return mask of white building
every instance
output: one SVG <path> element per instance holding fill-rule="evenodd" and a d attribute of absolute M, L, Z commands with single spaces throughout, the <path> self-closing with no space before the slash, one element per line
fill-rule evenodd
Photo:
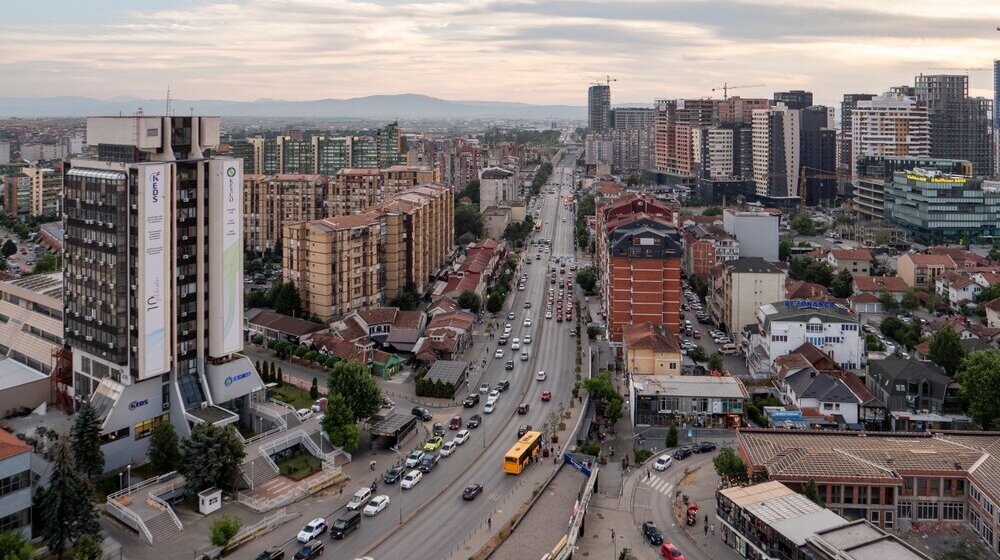
<path fill-rule="evenodd" d="M 852 126 L 851 160 L 850 167 L 852 174 L 856 174 L 854 162 L 865 156 L 897 156 L 926 157 L 930 156 L 930 128 L 927 108 L 918 103 L 914 98 L 892 93 L 886 93 L 867 101 L 858 101 L 851 114 Z"/>
<path fill-rule="evenodd" d="M 479 173 L 480 187 L 480 210 L 482 211 L 491 206 L 503 206 L 510 207 L 514 202 L 519 201 L 517 173 L 512 170 L 501 167 L 491 167 L 483 170 Z"/>
<path fill-rule="evenodd" d="M 800 409 L 811 408 L 830 416 L 841 415 L 847 424 L 854 424 L 858 422 L 861 399 L 853 393 L 844 381 L 830 375 L 816 371 L 811 367 L 807 367 L 786 375 L 782 382 L 782 396 L 786 404 L 791 404 Z"/>
<path fill-rule="evenodd" d="M 829 355 L 844 370 L 858 370 L 863 366 L 865 359 L 865 350 L 858 317 L 830 302 L 802 301 L 788 301 L 759 306 L 757 332 L 752 336 L 747 361 L 752 374 L 770 371 L 771 365 L 777 357 L 783 356 L 807 342 Z"/>
<path fill-rule="evenodd" d="M 736 174 L 734 163 L 734 144 L 735 132 L 733 128 L 727 127 L 714 127 L 707 130 L 707 168 L 709 179 L 715 180 L 733 178 Z"/>
<path fill-rule="evenodd" d="M 746 211 L 730 209 L 726 209 L 723 214 L 723 227 L 726 232 L 736 238 L 739 243 L 739 257 L 758 257 L 771 262 L 778 262 L 778 246 L 779 216 L 765 211 Z"/>
<path fill-rule="evenodd" d="M 753 110 L 752 125 L 753 178 L 757 195 L 774 199 L 799 197 L 798 187 L 800 154 L 800 111 L 791 109 L 782 104 L 766 109 Z"/>

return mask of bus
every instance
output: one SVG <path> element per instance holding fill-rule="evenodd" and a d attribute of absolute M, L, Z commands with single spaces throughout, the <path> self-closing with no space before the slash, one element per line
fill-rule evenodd
<path fill-rule="evenodd" d="M 519 475 L 529 463 L 539 454 L 541 445 L 541 433 L 536 431 L 527 431 L 505 455 L 503 468 L 505 473 Z"/>

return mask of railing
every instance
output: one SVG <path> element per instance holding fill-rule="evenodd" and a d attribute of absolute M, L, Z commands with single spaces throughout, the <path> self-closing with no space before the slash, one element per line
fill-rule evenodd
<path fill-rule="evenodd" d="M 126 494 L 130 495 L 141 489 L 160 482 L 166 475 L 161 476 L 155 476 L 123 489 L 108 495 L 107 498 L 109 501 Z"/>
<path fill-rule="evenodd" d="M 285 428 L 279 426 L 263 433 L 255 435 L 249 438 L 243 439 L 244 446 L 251 444 L 271 436 L 284 430 Z"/>
<path fill-rule="evenodd" d="M 130 520 L 134 524 L 133 528 L 140 532 L 146 539 L 149 544 L 153 544 L 153 538 L 151 533 L 148 528 L 139 516 L 134 512 L 110 498 L 106 501 L 106 507 L 110 507 L 112 514 L 128 525 Z"/>
<path fill-rule="evenodd" d="M 172 508 L 167 502 L 156 496 L 151 493 L 150 492 L 149 496 L 153 501 L 165 509 L 174 523 L 178 530 L 183 530 L 183 526 L 176 514 Z"/>

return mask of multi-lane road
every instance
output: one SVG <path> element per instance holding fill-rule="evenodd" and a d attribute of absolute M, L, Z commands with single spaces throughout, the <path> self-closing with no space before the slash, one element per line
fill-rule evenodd
<path fill-rule="evenodd" d="M 523 252 L 517 275 L 527 274 L 525 291 L 513 290 L 497 320 L 512 325 L 511 339 L 530 334 L 533 342 L 521 348 L 530 352 L 528 361 L 520 361 L 520 351 L 512 351 L 508 343 L 503 358 L 492 358 L 497 342 L 491 339 L 486 368 L 477 370 L 470 380 L 472 391 L 481 383 L 497 384 L 500 380 L 510 380 L 510 388 L 500 396 L 495 412 L 484 415 L 482 402 L 472 408 L 435 409 L 432 422 L 446 423 L 455 414 L 467 421 L 472 414 L 481 414 L 485 422 L 473 431 L 470 440 L 446 457 L 411 490 L 402 490 L 398 484 L 388 486 L 379 480 L 377 494 L 389 495 L 390 505 L 374 517 L 364 517 L 359 530 L 340 541 L 331 541 L 324 535 L 325 542 L 338 558 L 445 558 L 496 513 L 501 499 L 515 488 L 520 478 L 502 472 L 503 455 L 516 442 L 518 426 L 528 424 L 540 430 L 550 412 L 559 410 L 560 403 L 568 403 L 575 380 L 574 340 L 570 335 L 571 323 L 544 318 L 548 288 L 559 286 L 571 274 L 568 266 L 559 283 L 551 285 L 547 267 L 550 258 L 574 257 L 574 217 L 563 201 L 572 192 L 576 152 L 572 152 L 557 164 L 545 190 L 553 190 L 553 194 L 543 194 L 537 222 L 543 223 L 532 239 L 551 239 L 550 251 L 543 251 L 540 261 L 534 255 L 541 250 L 531 246 Z M 372 483 L 369 479 L 355 480 L 340 499 L 308 499 L 293 508 L 302 512 L 302 522 L 324 516 L 330 524 L 344 512 L 343 505 L 354 489 Z M 283 546 L 289 556 L 299 548 L 293 539 L 298 525 L 269 534 L 246 548 L 254 554 L 269 546 Z M 476 483 L 484 485 L 484 494 L 474 501 L 462 501 L 461 494 L 464 487 Z M 424 442 L 420 437 L 406 441 L 409 446 L 400 450 L 402 457 Z M 517 415 L 517 406 L 523 402 L 530 404 L 528 414 Z M 378 472 L 383 472 L 388 455 L 379 455 Z M 551 402 L 540 401 L 542 390 L 552 391 Z M 546 371 L 545 381 L 534 380 L 538 370 Z M 409 403 L 398 402 L 397 410 L 408 412 Z M 514 371 L 504 370 L 508 359 L 514 359 Z M 530 327 L 523 326 L 525 317 L 533 319 Z M 456 432 L 449 430 L 444 439 L 451 439 Z M 515 320 L 507 320 L 507 312 L 514 312 Z"/>

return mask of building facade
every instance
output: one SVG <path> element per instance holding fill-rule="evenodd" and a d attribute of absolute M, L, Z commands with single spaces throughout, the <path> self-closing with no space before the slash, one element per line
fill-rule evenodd
<path fill-rule="evenodd" d="M 885 93 L 871 99 L 858 101 L 851 114 L 852 124 L 852 134 L 850 164 L 856 183 L 859 176 L 867 176 L 861 173 L 862 158 L 877 157 L 894 157 L 925 158 L 931 156 L 930 124 L 926 106 L 917 102 L 915 98 L 889 93 Z"/>
<path fill-rule="evenodd" d="M 752 136 L 753 140 L 753 178 L 758 197 L 781 203 L 799 196 L 798 185 L 800 161 L 800 111 L 781 105 L 765 109 L 758 109 L 753 112 Z"/>
<path fill-rule="evenodd" d="M 774 265 L 759 258 L 741 258 L 723 263 L 718 281 L 719 290 L 714 293 L 710 292 L 709 310 L 719 325 L 734 335 L 734 340 L 739 341 L 745 340 L 744 328 L 757 322 L 757 311 L 760 306 L 770 302 L 783 300 L 785 296 L 785 282 L 787 275 Z"/>
<path fill-rule="evenodd" d="M 31 198 L 30 207 L 30 214 L 34 216 L 58 216 L 61 212 L 63 174 L 59 170 L 43 167 L 29 167 L 22 170 L 28 176 L 30 183 L 30 194 Z"/>
<path fill-rule="evenodd" d="M 46 375 L 52 373 L 53 352 L 63 346 L 63 297 L 63 276 L 61 272 L 28 276 L 15 280 L 0 282 L 0 356 L 19 362 Z"/>
<path fill-rule="evenodd" d="M 757 313 L 756 333 L 750 338 L 750 351 L 746 356 L 751 373 L 769 371 L 775 359 L 788 354 L 805 343 L 811 344 L 826 354 L 843 370 L 856 371 L 863 367 L 866 354 L 858 317 L 830 302 L 792 301 L 782 303 L 780 300 L 759 306 Z"/>
<path fill-rule="evenodd" d="M 993 153 L 989 116 L 993 108 L 991 100 L 980 97 L 968 97 L 968 75 L 918 75 L 915 79 L 915 98 L 926 106 L 930 125 L 930 156 L 939 158 L 970 160 L 975 175 L 984 176 L 992 172 Z"/>
<path fill-rule="evenodd" d="M 250 174 L 244 176 L 243 189 L 244 249 L 259 254 L 279 248 L 283 225 L 292 223 L 320 219 L 329 215 L 332 201 L 329 178 L 323 175 L 285 174 L 271 176 Z"/>
<path fill-rule="evenodd" d="M 908 172 L 895 172 L 893 181 L 885 190 L 885 213 L 890 222 L 911 231 L 916 239 L 927 242 L 963 239 L 976 239 L 980 236 L 993 237 L 1000 234 L 1000 182 L 944 173 L 934 170 L 915 168 Z"/>
<path fill-rule="evenodd" d="M 930 169 L 952 174 L 972 175 L 971 163 L 961 160 L 940 160 L 924 157 L 902 156 L 862 156 L 855 162 L 854 175 L 854 187 L 852 193 L 852 211 L 862 218 L 880 221 L 885 219 L 885 186 L 893 181 L 895 172 L 900 171 L 907 171 L 917 168 Z"/>
<path fill-rule="evenodd" d="M 490 167 L 481 171 L 479 176 L 480 184 L 480 198 L 479 205 L 481 211 L 491 206 L 503 207 L 510 206 L 519 200 L 518 190 L 517 172 L 501 167 Z"/>
<path fill-rule="evenodd" d="M 772 262 L 778 262 L 778 244 L 779 216 L 772 212 L 762 211 L 730 209 L 726 208 L 723 213 L 723 230 L 738 241 L 739 256 L 745 258 L 760 258 Z"/>
<path fill-rule="evenodd" d="M 596 84 L 590 86 L 588 90 L 588 128 L 591 133 L 602 133 L 610 130 L 611 126 L 610 120 L 611 118 L 611 91 L 609 85 L 602 85 Z"/>
<path fill-rule="evenodd" d="M 838 167 L 851 169 L 852 150 L 853 138 L 853 112 L 860 101 L 869 101 L 875 97 L 875 94 L 855 93 L 857 94 L 844 94 L 840 107 L 840 127 L 841 135 L 839 139 L 838 156 Z"/>

